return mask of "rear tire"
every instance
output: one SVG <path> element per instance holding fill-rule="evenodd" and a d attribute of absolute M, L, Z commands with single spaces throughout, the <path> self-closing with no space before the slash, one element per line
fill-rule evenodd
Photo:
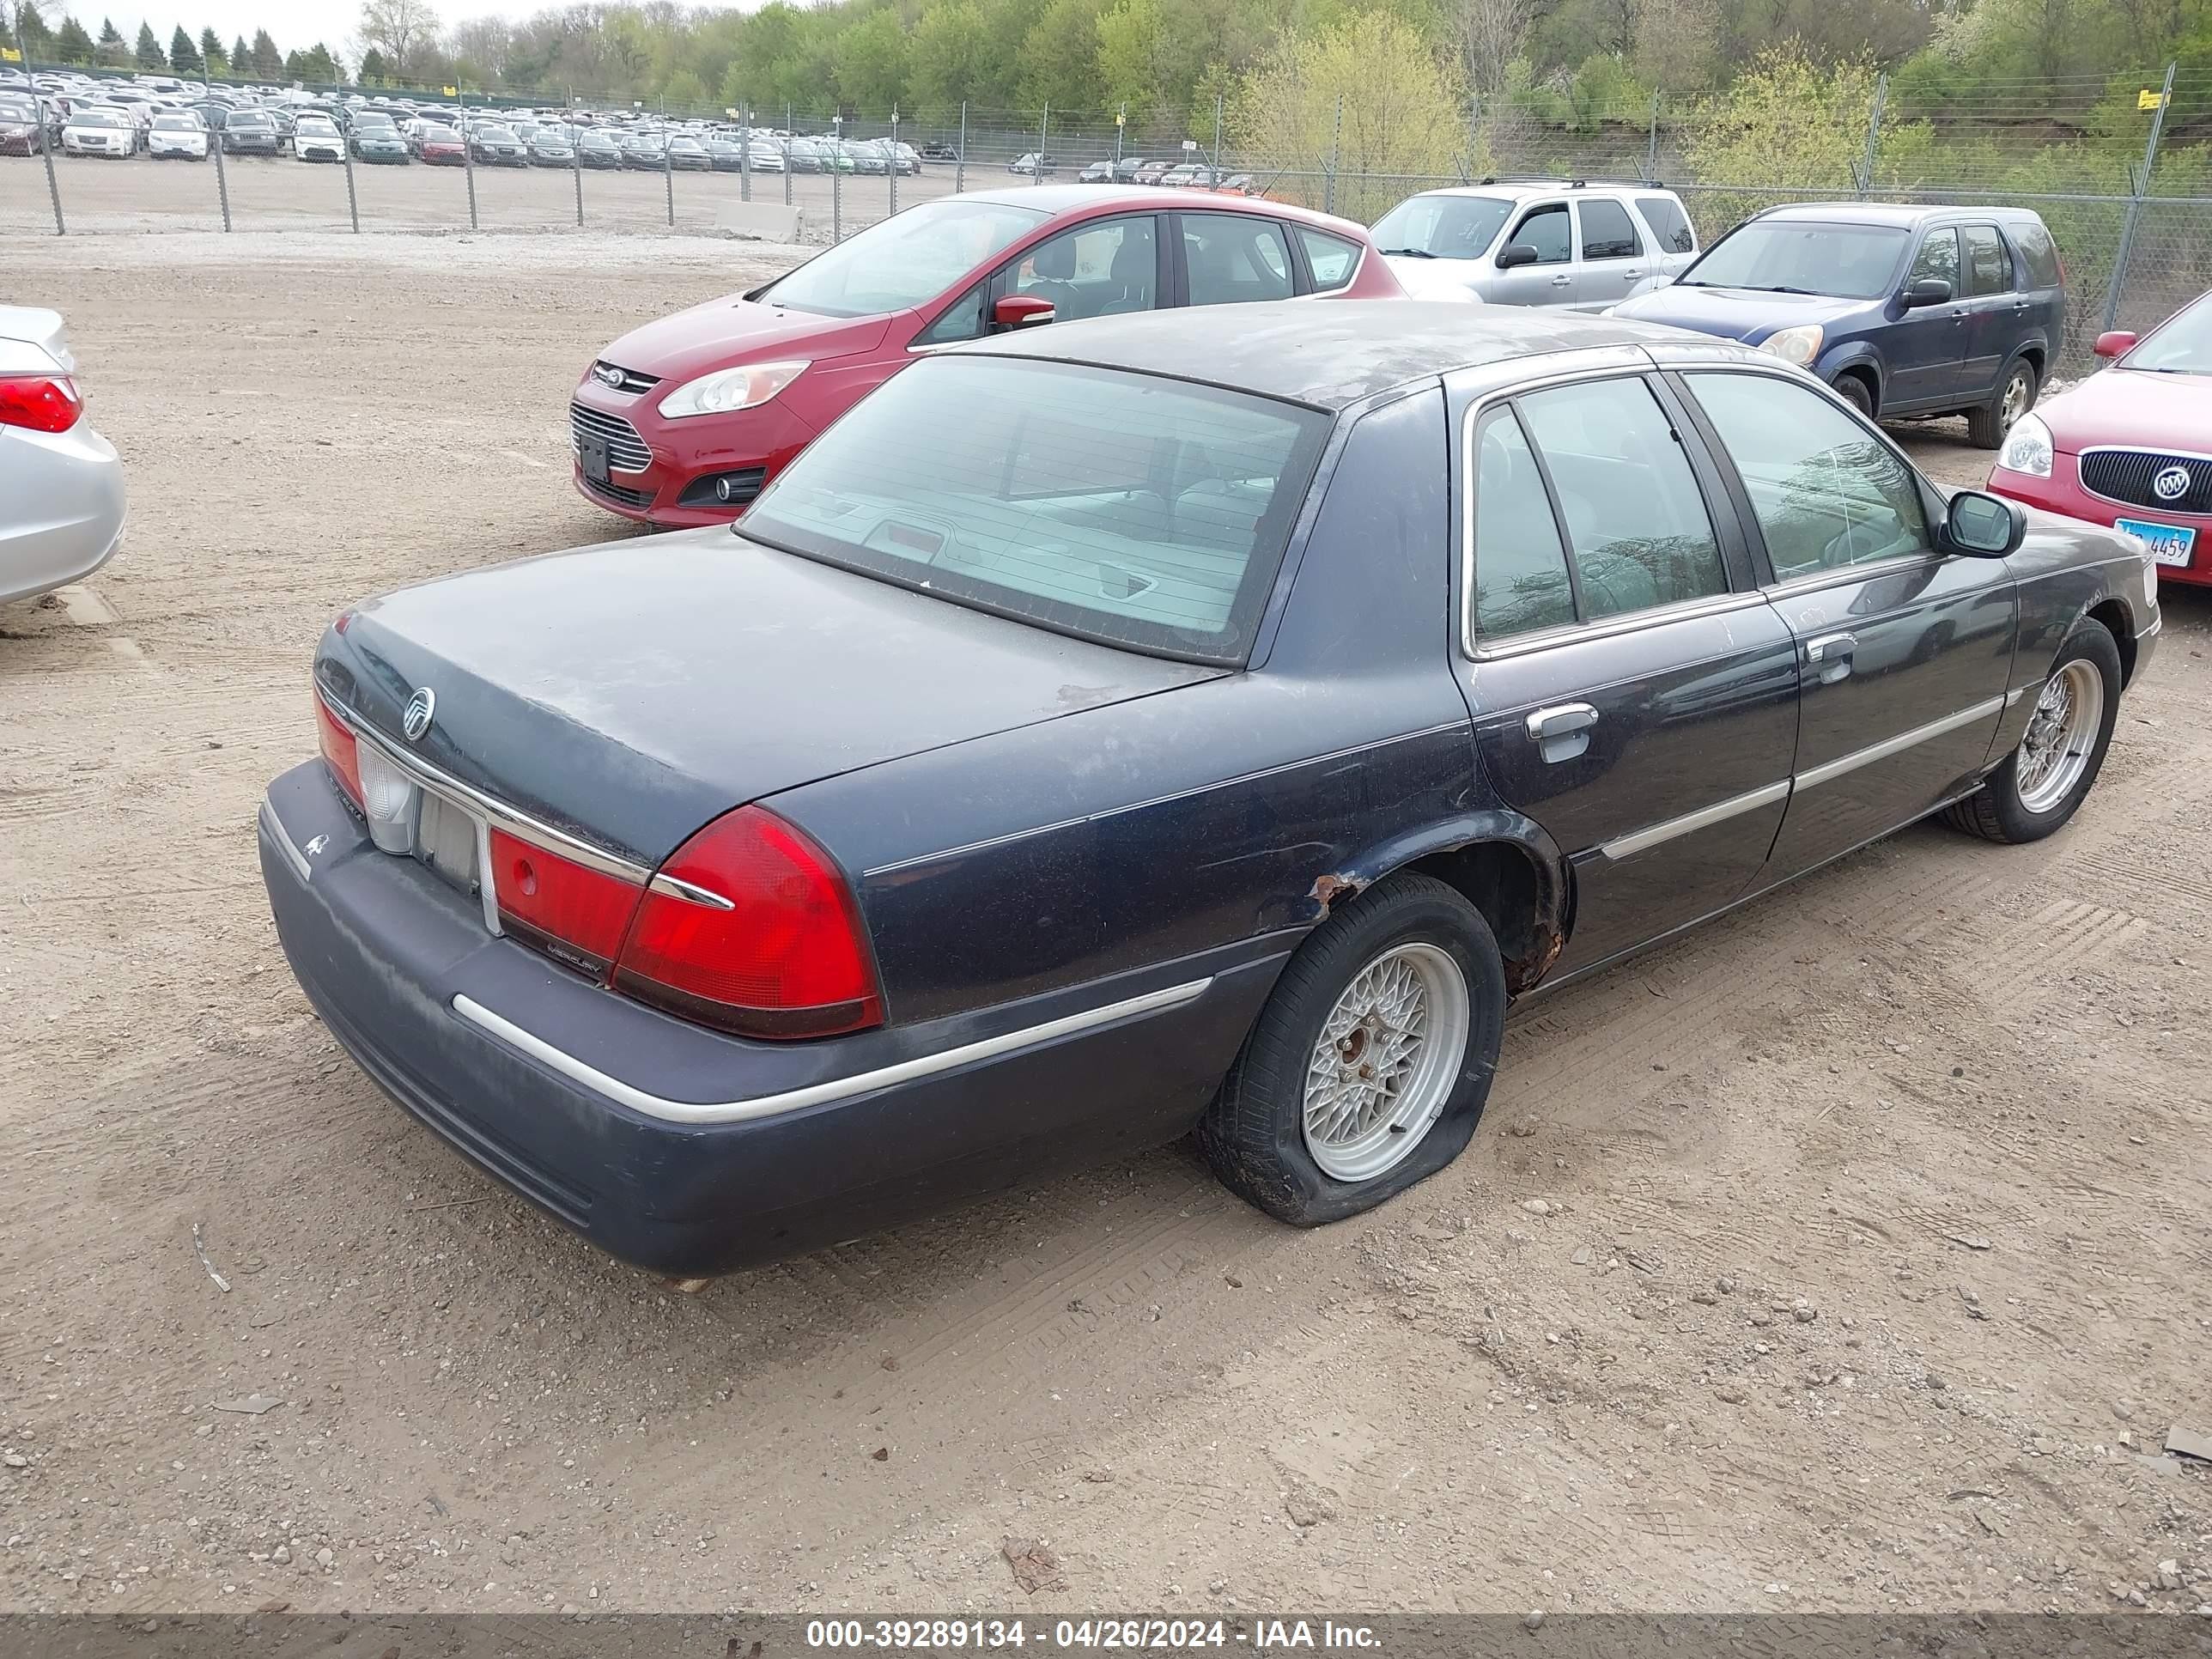
<path fill-rule="evenodd" d="M 1989 403 L 1967 411 L 1969 441 L 1977 447 L 1993 451 L 2001 447 L 2011 426 L 2034 406 L 2040 381 L 2033 363 L 2021 359 L 2010 365 Z"/>
<path fill-rule="evenodd" d="M 1196 1134 L 1214 1173 L 1233 1192 L 1279 1220 L 1309 1228 L 1373 1208 L 1451 1163 L 1472 1137 L 1494 1078 L 1507 1000 L 1500 954 L 1485 918 L 1457 890 L 1428 876 L 1401 873 L 1338 908 L 1291 957 Z"/>
<path fill-rule="evenodd" d="M 2103 624 L 2087 617 L 2077 623 L 2061 646 L 2021 744 L 2001 763 L 1976 793 L 1945 810 L 1954 827 L 1993 842 L 2016 845 L 2040 839 L 2062 828 L 2075 812 L 2097 779 L 2114 729 L 2121 689 L 2122 671 L 2117 644 Z"/>

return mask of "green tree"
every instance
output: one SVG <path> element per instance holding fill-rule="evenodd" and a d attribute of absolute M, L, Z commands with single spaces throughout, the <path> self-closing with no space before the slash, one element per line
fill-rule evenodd
<path fill-rule="evenodd" d="M 708 89 L 698 75 L 688 69 L 678 70 L 666 79 L 661 92 L 668 109 L 688 113 L 704 112 L 709 108 Z"/>
<path fill-rule="evenodd" d="M 1101 0 L 1050 0 L 1023 37 L 1016 57 L 1019 100 L 1024 106 L 1045 105 L 1070 111 L 1095 107 L 1100 94 L 1097 45 Z"/>
<path fill-rule="evenodd" d="M 343 78 L 343 67 L 323 42 L 318 41 L 304 53 L 299 54 L 301 62 L 298 78 L 320 85 L 335 83 Z"/>
<path fill-rule="evenodd" d="M 885 6 L 845 27 L 836 38 L 830 57 L 840 99 L 875 117 L 887 112 L 906 91 L 907 33 L 896 10 Z"/>
<path fill-rule="evenodd" d="M 100 65 L 118 68 L 126 66 L 130 60 L 130 48 L 111 19 L 104 17 L 95 48 L 95 62 Z"/>
<path fill-rule="evenodd" d="M 95 50 L 93 40 L 74 16 L 66 16 L 55 38 L 54 52 L 57 58 L 64 64 L 88 66 L 94 63 Z"/>
<path fill-rule="evenodd" d="M 1162 0 L 1118 0 L 1097 19 L 1096 61 L 1103 103 L 1110 106 L 1126 103 L 1133 124 L 1145 125 L 1165 110 L 1169 97 L 1166 85 L 1177 55 L 1170 21 Z M 1174 112 L 1180 116 L 1184 106 L 1177 103 Z"/>
<path fill-rule="evenodd" d="M 272 39 L 265 30 L 257 30 L 249 54 L 253 74 L 262 81 L 274 81 L 284 73 L 284 62 Z"/>
<path fill-rule="evenodd" d="M 149 24 L 142 21 L 135 51 L 135 60 L 141 71 L 159 72 L 167 68 L 166 58 Z"/>
<path fill-rule="evenodd" d="M 381 54 L 374 47 L 369 47 L 363 53 L 358 70 L 359 81 L 364 85 L 379 86 L 385 84 L 388 77 L 387 65 Z"/>
<path fill-rule="evenodd" d="M 171 69 L 178 76 L 200 76 L 204 68 L 204 61 L 196 46 L 180 24 L 174 30 L 169 49 L 168 62 Z"/>
<path fill-rule="evenodd" d="M 24 47 L 33 62 L 53 60 L 57 53 L 56 40 L 49 26 L 43 18 L 34 0 L 22 0 L 15 12 L 15 20 Z M 6 19 L 5 10 L 0 10 L 0 25 L 4 25 Z M 7 43 L 12 47 L 15 43 L 12 39 Z"/>
<path fill-rule="evenodd" d="M 914 29 L 908 49 L 908 83 L 910 94 L 920 107 L 945 110 L 980 95 L 1001 52 L 978 0 L 945 0 L 926 9 Z"/>
<path fill-rule="evenodd" d="M 1231 130 L 1240 155 L 1272 168 L 1316 171 L 1334 154 L 1340 173 L 1387 176 L 1377 185 L 1344 185 L 1337 191 L 1336 211 L 1363 218 L 1376 216 L 1406 192 L 1389 175 L 1436 175 L 1468 168 L 1482 159 L 1468 155 L 1460 72 L 1412 25 L 1384 12 L 1354 16 L 1319 35 L 1287 35 L 1241 81 L 1231 107 Z M 1318 199 L 1322 190 L 1315 185 L 1300 188 Z"/>
<path fill-rule="evenodd" d="M 211 27 L 204 27 L 198 41 L 202 58 L 210 74 L 220 76 L 228 74 L 228 59 L 219 39 Z"/>
<path fill-rule="evenodd" d="M 244 36 L 240 35 L 234 38 L 227 58 L 234 75 L 243 77 L 252 73 L 252 57 L 250 49 Z"/>

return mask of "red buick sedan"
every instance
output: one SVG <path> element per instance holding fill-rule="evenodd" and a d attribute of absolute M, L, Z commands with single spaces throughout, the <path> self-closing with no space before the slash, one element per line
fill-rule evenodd
<path fill-rule="evenodd" d="M 647 325 L 611 343 L 583 374 L 570 408 L 576 486 L 587 498 L 623 515 L 665 528 L 730 520 L 823 428 L 918 355 L 981 335 L 1042 324 L 1174 307 L 1314 297 L 1395 298 L 1403 290 L 1359 225 L 1281 204 L 1200 191 L 1095 186 L 1031 186 L 970 193 L 922 204 L 860 233 L 760 289 L 711 301 Z"/>
<path fill-rule="evenodd" d="M 2133 533 L 2147 545 L 2163 580 L 2212 585 L 2212 295 L 2208 293 L 2141 338 L 2130 332 L 2109 332 L 2098 337 L 2094 350 L 2112 366 L 2022 417 L 2009 429 L 1988 481 L 1989 489 L 2026 503 Z"/>

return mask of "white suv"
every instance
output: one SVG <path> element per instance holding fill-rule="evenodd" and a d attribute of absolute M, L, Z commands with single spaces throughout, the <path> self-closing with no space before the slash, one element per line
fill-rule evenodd
<path fill-rule="evenodd" d="M 1631 181 L 1487 179 L 1478 185 L 1423 192 L 1399 204 L 1373 225 L 1373 240 L 1408 293 L 1417 297 L 1454 297 L 1499 304 L 1562 307 L 1594 312 L 1671 283 L 1698 256 L 1697 235 L 1680 197 L 1662 186 Z"/>

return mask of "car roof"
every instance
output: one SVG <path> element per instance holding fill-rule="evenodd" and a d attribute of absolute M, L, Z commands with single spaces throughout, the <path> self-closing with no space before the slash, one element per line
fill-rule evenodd
<path fill-rule="evenodd" d="M 1241 212 L 1255 213 L 1331 228 L 1366 240 L 1367 231 L 1358 224 L 1291 204 L 1225 195 L 1208 191 L 1127 185 L 1018 185 L 968 192 L 950 199 L 982 201 L 1039 209 L 1056 217 L 1080 210 L 1086 216 L 1132 210 Z"/>
<path fill-rule="evenodd" d="M 1489 178 L 1462 185 L 1446 186 L 1417 192 L 1421 196 L 1480 197 L 1520 199 L 1527 197 L 1566 194 L 1604 195 L 1608 193 L 1674 195 L 1674 191 L 1663 183 L 1620 179 L 1517 178 Z"/>
<path fill-rule="evenodd" d="M 1936 221 L 1993 220 L 2017 222 L 2040 219 L 2033 210 L 2014 206 L 1997 206 L 1900 204 L 1855 202 L 1814 202 L 1785 204 L 1766 210 L 1753 217 L 1784 221 L 1851 223 L 1911 228 Z"/>
<path fill-rule="evenodd" d="M 945 355 L 1012 356 L 1127 369 L 1206 383 L 1335 410 L 1389 389 L 1466 369 L 1594 348 L 1712 344 L 1674 328 L 1537 307 L 1509 307 L 1401 299 L 1329 300 L 1185 307 L 1072 321 L 1045 329 L 994 336 L 954 349 Z"/>

